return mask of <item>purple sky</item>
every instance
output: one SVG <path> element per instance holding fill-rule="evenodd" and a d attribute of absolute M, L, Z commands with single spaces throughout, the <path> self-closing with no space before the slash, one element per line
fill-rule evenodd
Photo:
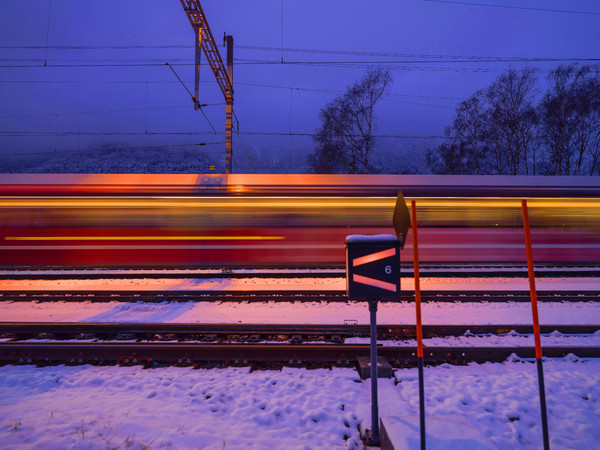
<path fill-rule="evenodd" d="M 274 164 L 286 161 L 296 165 L 293 155 L 302 155 L 314 147 L 309 135 L 319 126 L 318 111 L 363 74 L 369 64 L 391 67 L 395 85 L 378 108 L 379 127 L 376 134 L 394 136 L 378 139 L 381 151 L 402 151 L 436 144 L 437 140 L 406 136 L 440 136 L 452 119 L 456 103 L 491 82 L 502 70 L 527 64 L 541 68 L 540 78 L 560 62 L 537 61 L 541 59 L 599 58 L 600 5 L 594 0 L 544 0 L 459 2 L 415 0 L 398 1 L 268 0 L 203 0 L 202 5 L 219 46 L 224 32 L 235 36 L 234 66 L 235 110 L 240 123 L 241 138 L 250 154 L 262 163 L 261 171 L 269 171 L 270 156 Z M 28 2 L 3 2 L 0 26 L 0 155 L 78 150 L 100 143 L 118 143 L 128 146 L 193 144 L 203 142 L 219 144 L 197 148 L 219 162 L 223 158 L 225 109 L 220 91 L 203 59 L 200 102 L 214 104 L 203 109 L 219 134 L 215 135 L 200 112 L 194 111 L 188 94 L 164 63 L 169 61 L 191 90 L 193 78 L 193 31 L 178 0 L 108 0 L 100 1 L 52 0 L 49 18 L 49 0 L 32 0 Z M 249 171 L 249 161 L 238 139 L 234 137 L 234 157 L 240 171 Z M 467 57 L 501 60 L 494 62 L 474 61 Z M 125 64 L 142 64 L 136 67 L 114 67 Z M 439 62 L 459 57 L 460 62 Z M 508 60 L 522 57 L 530 62 Z"/>

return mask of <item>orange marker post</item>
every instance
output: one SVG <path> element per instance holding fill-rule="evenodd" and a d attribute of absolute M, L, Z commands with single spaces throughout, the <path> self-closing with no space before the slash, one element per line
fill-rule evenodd
<path fill-rule="evenodd" d="M 533 320 L 533 326 L 535 341 L 535 350 L 538 373 L 539 392 L 540 398 L 544 449 L 549 450 L 549 438 L 545 392 L 542 359 L 542 354 L 540 332 L 537 303 L 537 296 L 536 291 L 532 249 L 527 203 L 526 199 L 521 201 L 524 229 L 528 269 L 528 273 Z"/>
<path fill-rule="evenodd" d="M 426 449 L 425 416 L 424 387 L 423 364 L 424 366 L 423 357 L 422 326 L 421 321 L 421 307 L 420 284 L 418 244 L 416 208 L 416 203 L 413 199 L 411 206 L 413 245 L 414 279 L 415 287 L 416 321 L 417 347 L 418 373 L 419 375 L 419 392 L 420 414 L 420 427 L 421 449 Z"/>

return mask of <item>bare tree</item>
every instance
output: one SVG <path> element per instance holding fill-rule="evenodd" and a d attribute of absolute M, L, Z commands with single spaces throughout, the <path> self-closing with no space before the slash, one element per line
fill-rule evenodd
<path fill-rule="evenodd" d="M 369 173 L 371 152 L 374 146 L 373 132 L 375 128 L 374 115 L 375 106 L 393 82 L 389 70 L 378 68 L 368 70 L 366 74 L 360 81 L 349 87 L 345 93 L 326 105 L 320 112 L 322 124 L 312 137 L 316 145 L 315 153 L 309 157 L 309 164 L 315 172 L 326 172 Z"/>
<path fill-rule="evenodd" d="M 447 132 L 455 142 L 455 145 L 464 149 L 465 155 L 464 162 L 466 168 L 458 171 L 468 170 L 464 173 L 486 174 L 490 172 L 488 156 L 487 154 L 489 148 L 486 142 L 486 122 L 487 108 L 484 90 L 480 90 L 467 99 L 460 103 L 456 109 L 456 117 L 451 128 Z"/>
<path fill-rule="evenodd" d="M 533 69 L 526 68 L 519 71 L 512 69 L 500 75 L 488 88 L 476 92 L 457 106 L 453 125 L 446 130 L 448 141 L 437 148 L 428 152 L 428 164 L 433 171 L 461 174 L 522 174 L 535 173 L 537 138 L 537 116 L 534 101 L 535 88 L 537 79 Z M 452 168 L 449 163 L 461 165 Z"/>
<path fill-rule="evenodd" d="M 590 176 L 595 174 L 600 175 L 600 94 L 599 96 L 600 88 L 595 89 L 595 98 L 589 120 L 589 126 L 588 130 L 589 134 L 586 143 L 588 147 L 589 155 L 589 159 L 588 172 Z"/>
<path fill-rule="evenodd" d="M 598 66 L 581 66 L 574 64 L 559 66 L 548 75 L 549 88 L 540 105 L 540 113 L 544 135 L 544 140 L 548 147 L 547 164 L 547 173 L 561 175 L 579 175 L 585 172 L 594 173 L 598 164 L 600 140 L 600 79 Z"/>
<path fill-rule="evenodd" d="M 534 69 L 526 68 L 519 71 L 511 68 L 506 72 L 501 74 L 486 90 L 486 98 L 488 103 L 486 139 L 489 143 L 494 155 L 497 173 L 514 175 L 533 172 L 533 158 L 536 142 L 537 115 L 534 100 L 537 78 Z"/>
<path fill-rule="evenodd" d="M 428 150 L 426 154 L 426 160 L 429 167 L 434 174 L 473 174 L 473 167 L 469 162 L 470 155 L 465 142 L 457 142 L 443 143 L 435 149 Z"/>
<path fill-rule="evenodd" d="M 575 113 L 577 126 L 575 127 L 574 138 L 575 159 L 573 170 L 574 175 L 581 175 L 588 172 L 591 176 L 594 172 L 600 173 L 599 161 L 600 153 L 600 66 L 588 67 L 586 75 L 581 81 L 576 89 L 576 104 Z"/>
<path fill-rule="evenodd" d="M 572 141 L 576 126 L 575 116 L 576 100 L 575 90 L 579 78 L 584 74 L 573 65 L 561 65 L 548 75 L 549 88 L 540 105 L 540 114 L 542 121 L 543 136 L 548 148 L 547 174 L 564 175 L 570 174 L 573 151 Z"/>
<path fill-rule="evenodd" d="M 510 70 L 500 75 L 488 88 L 476 92 L 458 105 L 452 126 L 446 129 L 447 142 L 427 152 L 427 162 L 433 173 L 504 174 L 533 174 L 540 173 L 552 175 L 600 175 L 600 65 L 590 66 L 581 66 L 574 64 L 559 66 L 548 75 L 548 89 L 539 103 L 535 103 L 537 79 L 535 69 Z"/>

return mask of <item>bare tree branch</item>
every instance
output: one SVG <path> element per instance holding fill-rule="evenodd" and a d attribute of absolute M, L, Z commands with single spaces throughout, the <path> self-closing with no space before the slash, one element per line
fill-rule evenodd
<path fill-rule="evenodd" d="M 344 171 L 348 173 L 369 173 L 371 152 L 374 146 L 374 110 L 376 105 L 392 83 L 392 79 L 389 70 L 379 69 L 368 69 L 365 76 L 358 82 L 353 85 L 341 96 L 329 103 L 321 110 L 320 115 L 322 126 L 313 134 L 313 139 L 316 145 L 315 153 L 309 157 L 309 164 L 314 171 L 322 173 L 324 171 L 335 172 Z"/>

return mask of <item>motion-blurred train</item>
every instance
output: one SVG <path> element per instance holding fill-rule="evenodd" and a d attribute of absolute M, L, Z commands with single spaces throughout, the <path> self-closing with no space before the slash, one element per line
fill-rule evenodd
<path fill-rule="evenodd" d="M 393 233 L 392 216 L 398 190 L 402 190 L 407 202 L 416 200 L 420 258 L 425 263 L 497 263 L 526 261 L 520 200 L 527 198 L 532 229 L 534 259 L 537 263 L 598 264 L 600 260 L 600 177 L 375 175 L 126 175 L 0 174 L 0 266 L 4 268 L 31 267 L 153 267 L 189 268 L 258 267 L 343 267 L 345 263 L 345 239 L 347 235 Z M 411 232 L 401 256 L 403 264 L 412 262 Z"/>

